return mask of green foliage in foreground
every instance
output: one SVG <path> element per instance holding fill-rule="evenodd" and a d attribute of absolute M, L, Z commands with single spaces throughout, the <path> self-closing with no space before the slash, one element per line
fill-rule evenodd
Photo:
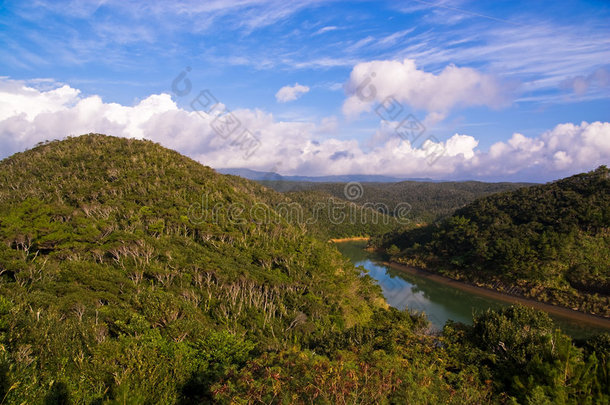
<path fill-rule="evenodd" d="M 475 316 L 472 327 L 448 322 L 443 331 L 443 341 L 446 349 L 458 369 L 467 365 L 476 369 L 479 377 L 490 383 L 494 392 L 502 392 L 508 403 L 536 404 L 563 404 L 570 403 L 587 404 L 608 403 L 610 399 L 610 334 L 606 333 L 590 339 L 576 347 L 569 338 L 553 328 L 553 324 L 548 315 L 530 308 L 516 306 L 497 311 L 489 311 Z"/>
<path fill-rule="evenodd" d="M 448 275 L 505 289 L 509 288 L 536 299 L 610 317 L 610 170 L 603 166 L 594 171 L 574 176 L 548 184 L 490 196 L 476 201 L 459 210 L 451 217 L 437 224 L 403 232 L 393 232 L 372 242 L 390 253 L 395 260 L 427 267 L 433 270 L 441 268 Z"/>
<path fill-rule="evenodd" d="M 235 177 L 218 175 L 210 169 L 150 142 L 89 135 L 40 146 L 0 162 L 0 403 L 86 404 L 307 403 L 523 403 L 608 401 L 608 366 L 610 339 L 607 335 L 577 345 L 553 329 L 547 316 L 520 308 L 485 314 L 471 327 L 450 324 L 442 337 L 426 335 L 426 321 L 420 316 L 385 308 L 379 289 L 330 245 L 309 236 L 308 231 L 292 225 L 273 209 L 286 197 Z M 238 213 L 214 212 L 213 206 L 239 206 Z M 498 344 L 511 354 L 498 352 Z"/>

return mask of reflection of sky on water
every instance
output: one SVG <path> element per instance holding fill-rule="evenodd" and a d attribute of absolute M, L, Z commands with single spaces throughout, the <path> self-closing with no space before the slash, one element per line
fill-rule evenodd
<path fill-rule="evenodd" d="M 369 260 L 364 260 L 356 263 L 357 266 L 361 266 L 368 270 L 369 275 L 377 280 L 389 305 L 401 309 L 408 307 L 411 311 L 425 312 L 433 327 L 439 329 L 450 319 L 466 323 L 470 323 L 472 319 L 472 312 L 482 307 L 499 307 L 500 305 L 494 302 L 486 302 L 482 297 L 469 296 L 461 291 L 429 280 L 416 277 L 412 277 L 408 274 L 398 272 Z"/>
<path fill-rule="evenodd" d="M 417 311 L 424 312 L 434 329 L 441 329 L 448 319 L 471 324 L 473 313 L 480 313 L 489 308 L 496 309 L 510 305 L 504 302 L 457 289 L 420 276 L 414 275 L 389 268 L 380 263 L 381 259 L 378 255 L 364 250 L 365 244 L 348 242 L 338 247 L 342 253 L 358 266 L 367 270 L 368 274 L 378 282 L 389 305 L 401 309 L 407 308 Z M 605 330 L 587 324 L 553 315 L 551 315 L 557 326 L 573 337 L 585 337 Z"/>

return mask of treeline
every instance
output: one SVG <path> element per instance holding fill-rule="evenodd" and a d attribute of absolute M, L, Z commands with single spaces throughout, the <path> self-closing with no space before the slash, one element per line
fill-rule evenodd
<path fill-rule="evenodd" d="M 610 317 L 610 177 L 608 167 L 602 166 L 596 170 L 547 184 L 494 195 L 476 200 L 440 223 L 404 232 L 392 232 L 374 240 L 373 244 L 384 249 L 396 260 L 441 271 L 450 276 L 487 284 L 499 281 L 518 287 L 522 294 L 539 300 Z"/>
<path fill-rule="evenodd" d="M 296 214 L 294 209 L 290 215 L 284 216 L 291 224 L 303 226 L 312 235 L 325 240 L 333 238 L 344 238 L 366 236 L 381 235 L 406 225 L 410 225 L 408 221 L 401 222 L 387 212 L 381 212 L 372 207 L 366 206 L 342 199 L 320 191 L 303 191 L 301 192 L 291 192 L 284 194 L 291 200 L 298 204 L 303 214 L 300 219 Z M 280 209 L 285 208 L 281 204 Z"/>
<path fill-rule="evenodd" d="M 153 143 L 92 134 L 43 145 L 0 162 L 0 402 L 8 404 L 37 403 L 53 404 L 288 403 L 584 403 L 602 403 L 610 400 L 610 338 L 607 334 L 578 343 L 555 330 L 547 315 L 519 307 L 477 315 L 473 327 L 450 323 L 441 336 L 428 335 L 425 317 L 387 308 L 378 286 L 327 243 L 311 235 L 311 231 L 294 225 L 272 207 L 290 199 L 257 184 L 231 176 L 220 176 L 210 169 Z"/>

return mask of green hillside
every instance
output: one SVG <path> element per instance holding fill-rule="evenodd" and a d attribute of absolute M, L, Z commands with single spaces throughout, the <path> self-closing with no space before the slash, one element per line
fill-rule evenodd
<path fill-rule="evenodd" d="M 436 182 L 405 181 L 393 183 L 360 183 L 362 190 L 361 197 L 353 200 L 355 204 L 374 206 L 384 206 L 384 212 L 394 216 L 396 208 L 408 204 L 410 208 L 408 213 L 401 210 L 400 216 L 409 219 L 411 224 L 432 222 L 446 216 L 450 215 L 457 209 L 462 207 L 478 198 L 495 193 L 514 190 L 531 185 L 531 183 L 487 183 L 474 181 L 456 182 Z M 339 199 L 345 200 L 345 183 L 322 183 L 266 180 L 259 183 L 277 191 L 289 193 L 291 192 L 316 191 L 329 194 Z"/>
<path fill-rule="evenodd" d="M 368 236 L 378 236 L 404 226 L 394 217 L 378 211 L 373 208 L 354 203 L 317 190 L 290 192 L 284 195 L 302 207 L 303 220 L 298 220 L 296 215 L 284 215 L 291 223 L 296 224 L 302 223 L 309 233 L 323 239 Z"/>
<path fill-rule="evenodd" d="M 293 199 L 237 177 L 220 175 L 196 162 L 151 142 L 91 134 L 45 144 L 0 161 L 0 404 L 188 404 L 211 403 L 266 404 L 489 403 L 587 403 L 608 401 L 610 397 L 610 337 L 603 335 L 576 344 L 556 330 L 546 314 L 520 307 L 477 315 L 473 327 L 450 323 L 442 336 L 428 334 L 425 317 L 387 308 L 378 287 L 310 228 L 292 224 L 278 209 Z M 498 351 L 500 342 L 510 351 Z"/>
<path fill-rule="evenodd" d="M 610 317 L 610 171 L 603 166 L 594 171 L 574 176 L 551 183 L 498 194 L 479 199 L 463 208 L 441 223 L 405 232 L 391 232 L 373 243 L 391 252 L 395 260 L 427 266 L 430 270 L 442 270 L 453 277 L 485 283 L 504 290 L 508 289 L 540 300 Z"/>
<path fill-rule="evenodd" d="M 2 161 L 0 168 L 0 267 L 3 281 L 0 290 L 12 314 L 5 337 L 14 350 L 28 346 L 27 355 L 33 363 L 23 375 L 18 389 L 35 397 L 48 388 L 32 377 L 56 379 L 86 370 L 103 372 L 98 376 L 87 374 L 85 379 L 72 379 L 75 390 L 102 395 L 117 372 L 124 373 L 125 381 L 136 385 L 138 376 L 125 370 L 143 361 L 157 364 L 150 378 L 164 391 L 163 384 L 175 384 L 169 377 L 182 355 L 170 342 L 195 341 L 204 335 L 213 340 L 215 329 L 235 334 L 245 349 L 247 341 L 256 341 L 259 351 L 312 339 L 319 330 L 339 330 L 368 319 L 379 300 L 377 290 L 332 248 L 308 236 L 301 229 L 289 225 L 274 210 L 252 209 L 270 206 L 285 197 L 237 177 L 218 175 L 212 170 L 151 142 L 90 135 L 41 146 Z M 244 215 L 229 215 L 229 207 L 243 208 Z M 149 358 L 152 354 L 169 357 L 165 363 Z M 79 356 L 90 359 L 77 365 L 71 361 Z"/>

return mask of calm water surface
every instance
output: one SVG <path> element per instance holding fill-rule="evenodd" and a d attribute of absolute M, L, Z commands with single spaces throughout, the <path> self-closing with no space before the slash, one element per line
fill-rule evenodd
<path fill-rule="evenodd" d="M 473 313 L 480 313 L 489 308 L 496 309 L 510 305 L 502 301 L 468 292 L 421 277 L 399 271 L 383 265 L 378 254 L 364 250 L 366 242 L 359 241 L 337 243 L 338 250 L 357 266 L 364 268 L 372 278 L 378 281 L 388 304 L 399 309 L 408 309 L 424 312 L 432 325 L 436 329 L 441 329 L 445 322 L 450 319 L 468 324 L 472 323 Z M 586 337 L 605 330 L 590 324 L 560 317 L 556 315 L 550 315 L 563 331 L 576 338 Z"/>

